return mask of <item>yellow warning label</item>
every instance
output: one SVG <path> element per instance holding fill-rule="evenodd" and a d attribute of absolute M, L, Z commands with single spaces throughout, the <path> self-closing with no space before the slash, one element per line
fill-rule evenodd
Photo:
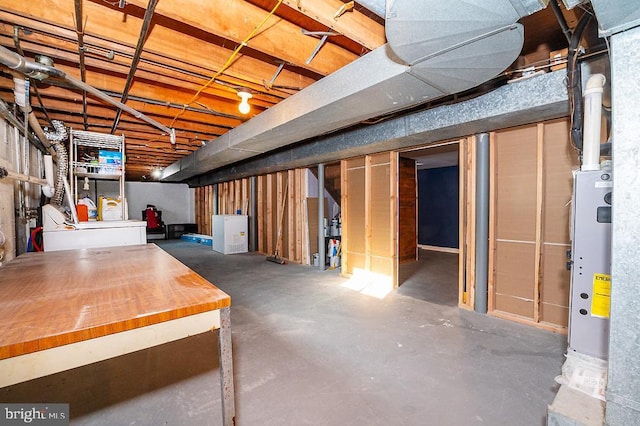
<path fill-rule="evenodd" d="M 610 317 L 610 306 L 611 284 L 611 275 L 596 273 L 593 279 L 593 287 L 591 309 L 591 315 L 595 317 L 608 318 Z"/>

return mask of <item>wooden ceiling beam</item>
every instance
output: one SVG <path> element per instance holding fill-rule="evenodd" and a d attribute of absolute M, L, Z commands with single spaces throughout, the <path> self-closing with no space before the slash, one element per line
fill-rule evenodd
<path fill-rule="evenodd" d="M 198 29 L 225 39 L 233 41 L 236 45 L 242 43 L 245 39 L 267 15 L 266 11 L 242 0 L 209 0 L 205 2 L 197 0 L 182 0 L 178 2 L 172 1 L 159 3 L 156 8 L 156 13 L 176 21 L 185 23 Z M 316 47 L 318 40 L 302 34 L 302 29 L 283 19 L 271 17 L 256 35 L 246 43 L 247 46 L 260 52 L 326 76 L 356 59 L 356 55 L 328 42 L 320 51 L 315 60 L 306 65 L 305 61 Z M 128 3 L 146 9 L 147 0 L 128 0 Z"/>
<path fill-rule="evenodd" d="M 79 60 L 77 53 L 73 48 L 72 42 L 34 34 L 26 41 L 21 41 L 21 47 L 26 53 L 46 55 L 56 62 L 63 60 L 67 62 L 75 63 Z M 169 85 L 192 92 L 197 91 L 207 80 L 184 73 L 180 73 L 157 65 L 141 62 L 136 76 L 162 84 Z M 110 72 L 126 75 L 129 65 L 118 57 L 111 61 L 104 58 L 85 55 L 85 64 L 96 69 L 103 69 Z M 247 84 L 253 91 L 252 103 L 257 106 L 268 108 L 283 99 L 267 93 L 263 85 Z M 235 90 L 231 88 L 218 85 L 212 85 L 203 92 L 236 103 L 239 99 Z M 9 26 L 5 24 L 0 24 L 0 44 L 13 50 L 14 46 L 12 32 Z"/>
<path fill-rule="evenodd" d="M 224 65 L 232 52 L 229 48 L 216 45 L 177 31 L 158 26 L 153 29 L 154 37 L 149 39 L 143 55 L 143 59 L 171 64 L 176 67 L 192 70 L 200 74 L 211 76 Z M 139 32 L 140 24 L 132 25 L 128 21 L 137 21 L 133 16 L 122 23 L 122 14 L 100 6 L 85 2 L 85 13 L 90 17 L 85 31 L 84 42 L 86 46 L 93 46 L 123 54 L 129 59 L 133 54 L 134 50 L 133 46 Z M 75 32 L 69 10 L 73 10 L 73 1 L 63 0 L 49 3 L 46 8 L 47 12 L 46 21 L 41 18 L 43 6 L 37 1 L 27 1 L 15 2 L 0 10 L 0 20 L 9 23 L 44 32 L 70 40 L 75 40 Z M 220 80 L 232 78 L 241 80 L 234 83 L 249 82 L 260 85 L 264 79 L 269 79 L 275 72 L 279 64 L 270 64 L 248 56 L 242 56 L 220 76 Z M 314 82 L 313 78 L 306 77 L 285 68 L 278 77 L 278 84 L 295 87 L 305 87 Z M 69 3 L 72 9 L 64 8 L 62 3 Z M 22 39 L 30 36 L 21 34 Z"/>
<path fill-rule="evenodd" d="M 386 43 L 386 39 L 384 26 L 372 20 L 357 10 L 349 11 L 336 18 L 335 13 L 346 4 L 339 0 L 283 0 L 283 4 L 328 27 L 329 29 L 345 36 L 370 50 L 374 50 Z"/>

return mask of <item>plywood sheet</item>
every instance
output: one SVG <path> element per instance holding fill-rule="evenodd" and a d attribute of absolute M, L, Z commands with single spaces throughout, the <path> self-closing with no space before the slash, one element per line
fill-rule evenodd
<path fill-rule="evenodd" d="M 573 183 L 572 170 L 579 168 L 579 159 L 578 155 L 571 145 L 568 136 L 570 127 L 567 119 L 546 123 L 544 127 L 544 214 L 544 229 L 543 238 L 544 242 L 565 243 L 570 242 L 570 205 Z"/>
<path fill-rule="evenodd" d="M 344 220 L 348 221 L 348 246 L 350 252 L 359 253 L 364 253 L 366 237 L 365 230 L 365 168 L 347 169 L 347 193 L 348 201 Z M 351 162 L 356 160 L 349 160 L 348 168 Z"/>
<path fill-rule="evenodd" d="M 370 268 L 372 272 L 390 277 L 392 277 L 394 271 L 393 266 L 393 259 L 388 257 L 372 257 L 371 266 Z"/>
<path fill-rule="evenodd" d="M 542 283 L 541 290 L 541 301 L 567 307 L 569 303 L 570 277 L 570 271 L 566 269 L 566 261 L 567 263 L 566 252 L 571 246 L 563 246 L 544 244 L 543 249 Z"/>
<path fill-rule="evenodd" d="M 394 248 L 392 245 L 393 229 L 392 229 L 390 200 L 391 196 L 390 181 L 390 165 L 388 163 L 380 165 L 371 166 L 371 182 L 367 184 L 371 193 L 370 204 L 370 215 L 371 237 L 370 251 L 372 256 L 377 256 L 388 257 L 393 256 Z"/>
<path fill-rule="evenodd" d="M 534 305 L 532 300 L 527 300 L 503 294 L 496 294 L 495 302 L 497 311 L 500 311 L 518 315 L 528 318 L 533 318 Z"/>
<path fill-rule="evenodd" d="M 359 270 L 362 271 L 366 270 L 366 257 L 364 254 L 351 252 L 348 251 L 346 254 L 348 257 L 347 268 L 345 272 L 348 274 L 355 274 L 353 273 Z"/>
<path fill-rule="evenodd" d="M 311 255 L 318 252 L 318 198 L 314 197 L 308 197 L 305 202 L 307 207 L 306 211 L 307 217 L 306 221 L 307 221 L 309 241 L 309 252 Z M 324 213 L 325 217 L 328 217 L 328 199 L 325 197 L 324 204 Z"/>
<path fill-rule="evenodd" d="M 416 216 L 417 208 L 417 181 L 415 160 L 406 158 L 400 158 L 399 163 L 398 183 L 399 211 L 398 217 L 399 235 L 399 248 L 398 259 L 400 263 L 409 262 L 417 260 L 417 220 Z"/>
<path fill-rule="evenodd" d="M 495 150 L 495 167 L 494 174 L 496 194 L 496 235 L 498 239 L 522 240 L 531 241 L 535 240 L 536 218 L 536 160 L 537 134 L 535 125 L 498 132 L 495 135 L 495 140 L 493 146 Z"/>
<path fill-rule="evenodd" d="M 369 156 L 370 160 L 370 164 L 373 166 L 377 165 L 386 164 L 390 162 L 391 157 L 392 153 L 388 152 L 383 152 L 385 153 L 374 154 Z"/>
<path fill-rule="evenodd" d="M 560 306 L 547 303 L 541 303 L 540 310 L 541 318 L 541 322 L 549 323 L 563 327 L 568 327 L 569 310 L 568 306 Z"/>
<path fill-rule="evenodd" d="M 496 269 L 495 290 L 496 294 L 508 295 L 526 299 L 533 300 L 534 296 L 533 284 L 535 281 L 535 244 L 514 243 L 498 241 L 496 245 L 496 258 L 495 265 Z M 507 309 L 501 309 L 507 312 L 512 312 Z"/>

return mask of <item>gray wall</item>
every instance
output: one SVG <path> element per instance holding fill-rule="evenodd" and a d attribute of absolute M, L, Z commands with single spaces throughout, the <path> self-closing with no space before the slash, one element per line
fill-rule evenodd
<path fill-rule="evenodd" d="M 155 205 L 157 209 L 162 211 L 162 218 L 165 224 L 180 223 L 195 223 L 194 198 L 194 189 L 189 188 L 187 184 L 177 184 L 154 182 L 125 182 L 125 195 L 127 199 L 129 215 L 129 219 L 142 220 L 142 212 L 148 204 Z M 94 198 L 95 194 L 110 197 L 118 197 L 118 183 L 114 181 L 98 181 L 96 187 L 91 187 L 90 196 Z"/>

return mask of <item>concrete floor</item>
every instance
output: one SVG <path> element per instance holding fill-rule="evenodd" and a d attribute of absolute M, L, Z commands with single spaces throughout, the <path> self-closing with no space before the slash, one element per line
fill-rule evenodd
<path fill-rule="evenodd" d="M 560 373 L 566 337 L 456 308 L 455 289 L 424 284 L 428 276 L 416 268 L 404 269 L 404 286 L 381 300 L 344 288 L 346 281 L 334 271 L 318 272 L 308 267 L 290 264 L 282 266 L 265 261 L 263 256 L 252 254 L 223 256 L 202 245 L 176 240 L 157 243 L 163 248 L 231 295 L 237 425 L 544 425 L 547 406 L 556 393 L 553 377 Z M 216 333 L 208 333 L 103 362 L 1 389 L 0 402 L 70 402 L 72 425 L 221 425 Z"/>

